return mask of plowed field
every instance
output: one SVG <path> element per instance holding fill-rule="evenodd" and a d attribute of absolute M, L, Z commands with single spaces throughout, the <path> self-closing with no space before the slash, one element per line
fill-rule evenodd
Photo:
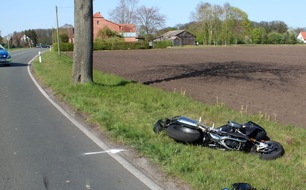
<path fill-rule="evenodd" d="M 171 91 L 179 91 L 184 92 L 195 99 L 211 104 L 222 103 L 238 111 L 242 110 L 247 113 L 257 114 L 261 113 L 272 120 L 276 120 L 284 124 L 291 124 L 306 128 L 306 46 L 236 46 L 230 47 L 178 48 L 172 48 L 160 50 L 101 51 L 99 52 L 94 52 L 94 68 L 100 70 L 122 76 L 127 79 L 136 81 L 149 85 Z"/>

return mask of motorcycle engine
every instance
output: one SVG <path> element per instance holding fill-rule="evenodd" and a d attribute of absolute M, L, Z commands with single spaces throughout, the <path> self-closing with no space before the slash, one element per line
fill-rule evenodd
<path fill-rule="evenodd" d="M 236 150 L 239 150 L 241 146 L 241 142 L 236 141 L 227 139 L 227 140 L 224 141 L 225 144 L 229 147 Z"/>

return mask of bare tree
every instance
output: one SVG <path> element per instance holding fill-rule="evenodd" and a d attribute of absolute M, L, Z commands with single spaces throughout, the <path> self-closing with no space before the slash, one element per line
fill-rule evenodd
<path fill-rule="evenodd" d="M 19 33 L 15 31 L 13 34 L 13 36 L 11 36 L 12 42 L 11 46 L 14 47 L 20 47 L 22 45 L 21 42 L 22 44 L 21 39 L 23 34 L 19 32 Z"/>
<path fill-rule="evenodd" d="M 158 29 L 162 28 L 165 24 L 165 20 L 166 18 L 165 16 L 160 14 L 159 11 L 159 9 L 154 7 L 148 8 L 144 6 L 141 6 L 137 11 L 137 23 L 138 21 L 140 31 L 149 36 L 152 35 L 158 31 Z"/>
<path fill-rule="evenodd" d="M 110 14 L 112 21 L 122 24 L 134 24 L 136 21 L 136 11 L 137 5 L 139 0 L 120 0 L 120 2 L 119 4 Z"/>
<path fill-rule="evenodd" d="M 74 0 L 74 24 L 75 28 L 74 39 L 74 50 L 73 57 L 74 59 L 72 71 L 72 79 L 73 83 L 86 83 L 93 82 L 93 0 Z"/>

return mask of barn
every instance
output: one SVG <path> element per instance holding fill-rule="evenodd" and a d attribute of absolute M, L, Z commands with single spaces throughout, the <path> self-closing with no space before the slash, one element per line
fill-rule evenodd
<path fill-rule="evenodd" d="M 196 36 L 185 30 L 173 30 L 175 31 L 170 31 L 158 37 L 155 41 L 159 41 L 168 40 L 172 41 L 172 45 L 175 46 L 191 45 L 195 45 L 196 43 Z"/>

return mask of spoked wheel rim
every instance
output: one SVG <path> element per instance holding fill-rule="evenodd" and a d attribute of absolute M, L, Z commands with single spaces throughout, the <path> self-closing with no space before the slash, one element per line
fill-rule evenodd
<path fill-rule="evenodd" d="M 265 142 L 268 146 L 262 153 L 261 151 L 260 158 L 260 159 L 267 160 L 273 160 L 280 157 L 284 155 L 284 150 L 281 144 L 277 142 L 273 141 L 265 141 Z"/>
<path fill-rule="evenodd" d="M 267 143 L 268 145 L 268 147 L 263 150 L 262 154 L 269 154 L 273 152 L 278 150 L 278 147 L 273 143 Z"/>

